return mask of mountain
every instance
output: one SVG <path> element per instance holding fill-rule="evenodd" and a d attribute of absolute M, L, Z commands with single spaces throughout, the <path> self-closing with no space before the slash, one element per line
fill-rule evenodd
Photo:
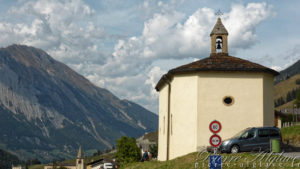
<path fill-rule="evenodd" d="M 279 110 L 287 108 L 293 108 L 294 101 L 296 97 L 296 95 L 300 88 L 300 60 L 297 61 L 297 62 L 285 69 L 281 71 L 279 75 L 275 77 L 275 84 L 274 89 L 275 95 L 274 93 L 275 103 L 275 107 L 278 111 Z"/>
<path fill-rule="evenodd" d="M 276 84 L 293 76 L 300 73 L 300 60 L 299 60 L 292 65 L 285 69 L 279 72 L 281 73 L 279 75 L 275 77 L 275 84 Z"/>
<path fill-rule="evenodd" d="M 288 78 L 285 80 L 281 81 L 274 86 L 274 90 L 275 106 L 276 109 L 279 110 L 287 108 L 293 108 L 294 103 L 296 96 L 296 95 L 300 88 L 300 73 Z"/>
<path fill-rule="evenodd" d="M 13 45 L 8 47 L 0 49 L 0 148 L 14 152 L 20 159 L 37 158 L 44 162 L 50 161 L 54 158 L 70 158 L 74 157 L 80 144 L 86 152 L 91 152 L 97 149 L 102 150 L 112 147 L 116 139 L 123 135 L 137 137 L 147 132 L 157 130 L 159 116 L 130 101 L 126 100 L 121 100 L 105 89 L 97 87 L 85 78 L 74 71 L 64 64 L 55 60 L 42 50 L 32 47 L 20 45 Z"/>

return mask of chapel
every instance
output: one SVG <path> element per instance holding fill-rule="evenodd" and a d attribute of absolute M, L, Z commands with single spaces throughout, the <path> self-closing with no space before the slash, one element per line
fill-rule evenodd
<path fill-rule="evenodd" d="M 221 18 L 218 19 L 210 34 L 211 42 L 211 51 L 209 57 L 169 70 L 166 74 L 162 76 L 155 88 L 159 93 L 159 113 L 158 146 L 158 160 L 165 161 L 193 152 L 199 151 L 200 149 L 209 145 L 209 139 L 212 134 L 209 129 L 209 123 L 214 120 L 219 121 L 222 125 L 222 129 L 219 134 L 223 140 L 231 137 L 240 131 L 248 127 L 265 126 L 274 126 L 274 95 L 273 88 L 274 78 L 278 72 L 253 62 L 229 55 L 228 50 L 228 32 L 222 23 Z"/>

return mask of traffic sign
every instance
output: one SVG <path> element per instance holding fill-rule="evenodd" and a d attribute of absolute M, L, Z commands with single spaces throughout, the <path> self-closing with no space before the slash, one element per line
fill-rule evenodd
<path fill-rule="evenodd" d="M 209 159 L 210 163 L 209 162 L 210 169 L 222 169 L 222 160 L 221 155 L 210 155 L 210 161 Z"/>
<path fill-rule="evenodd" d="M 222 127 L 220 122 L 216 120 L 215 120 L 211 122 L 209 126 L 210 131 L 215 134 L 219 132 L 220 132 L 220 131 Z"/>
<path fill-rule="evenodd" d="M 215 147 L 219 147 L 221 143 L 221 141 L 222 141 L 220 136 L 216 134 L 215 134 L 211 136 L 209 140 L 209 141 L 211 145 L 211 146 Z"/>

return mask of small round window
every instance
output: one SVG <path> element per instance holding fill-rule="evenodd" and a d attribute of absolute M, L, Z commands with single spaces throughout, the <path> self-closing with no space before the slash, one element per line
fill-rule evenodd
<path fill-rule="evenodd" d="M 233 98 L 229 96 L 225 96 L 227 97 L 224 97 L 223 101 L 225 105 L 229 105 L 228 106 L 233 104 L 234 102 Z"/>

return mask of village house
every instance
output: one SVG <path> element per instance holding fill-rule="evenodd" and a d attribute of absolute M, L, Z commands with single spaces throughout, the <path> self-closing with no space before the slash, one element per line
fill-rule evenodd
<path fill-rule="evenodd" d="M 12 169 L 25 169 L 25 166 L 19 165 L 12 165 Z"/>
<path fill-rule="evenodd" d="M 159 105 L 158 160 L 169 160 L 198 150 L 209 145 L 209 137 L 212 135 L 208 128 L 210 121 L 217 120 L 222 123 L 222 129 L 219 135 L 224 139 L 230 138 L 244 128 L 258 126 L 274 126 L 274 94 L 273 90 L 274 76 L 278 75 L 278 72 L 259 64 L 228 55 L 228 43 L 227 41 L 228 33 L 219 17 L 210 35 L 211 39 L 211 52 L 209 57 L 169 70 L 167 74 L 163 75 L 157 84 L 156 89 L 159 93 Z"/>

